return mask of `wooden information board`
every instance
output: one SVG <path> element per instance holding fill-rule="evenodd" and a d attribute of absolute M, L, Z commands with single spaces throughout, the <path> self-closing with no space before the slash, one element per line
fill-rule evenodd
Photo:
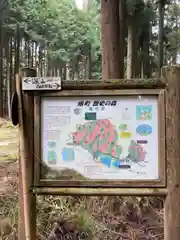
<path fill-rule="evenodd" d="M 106 195 L 121 196 L 161 196 L 165 197 L 164 206 L 164 239 L 180 240 L 180 210 L 179 206 L 180 198 L 180 109 L 180 66 L 172 66 L 163 68 L 162 80 L 152 79 L 142 79 L 106 81 L 66 81 L 59 85 L 59 90 L 46 84 L 37 89 L 36 81 L 31 87 L 24 86 L 22 91 L 22 77 L 36 79 L 36 70 L 27 68 L 21 70 L 16 79 L 16 92 L 13 96 L 12 111 L 13 124 L 19 124 L 20 146 L 19 171 L 19 235 L 18 239 L 22 240 L 27 239 L 32 240 L 36 239 L 36 194 L 77 195 L 102 196 Z M 40 78 L 40 84 L 47 82 Z M 52 84 L 60 79 L 52 79 Z M 28 80 L 28 84 L 33 82 Z"/>
<path fill-rule="evenodd" d="M 152 89 L 144 93 L 144 91 L 129 90 L 126 94 L 120 90 L 110 89 L 108 90 L 98 90 L 96 93 L 84 90 L 82 94 L 74 94 L 74 90 L 62 90 L 61 92 L 45 93 L 39 92 L 35 102 L 35 126 L 34 130 L 35 156 L 42 161 L 35 160 L 35 182 L 36 186 L 53 186 L 80 187 L 84 186 L 113 187 L 118 187 L 122 186 L 129 187 L 133 186 L 140 187 L 165 187 L 165 127 L 164 120 L 165 116 L 164 107 L 164 95 L 162 90 Z"/>

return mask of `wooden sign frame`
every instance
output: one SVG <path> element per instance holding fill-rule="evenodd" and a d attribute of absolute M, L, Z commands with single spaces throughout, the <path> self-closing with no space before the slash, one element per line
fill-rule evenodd
<path fill-rule="evenodd" d="M 90 90 L 87 90 L 87 83 L 85 84 L 83 83 L 71 86 L 60 91 L 53 92 L 41 91 L 35 93 L 34 100 L 34 185 L 36 188 L 41 187 L 46 187 L 73 188 L 107 188 L 130 188 L 134 187 L 139 188 L 166 188 L 166 167 L 165 144 L 165 91 L 161 88 L 152 88 L 148 89 L 149 85 L 144 82 L 143 87 L 145 89 L 133 89 L 130 84 L 126 83 L 126 89 L 117 89 L 118 84 L 108 84 L 111 85 L 110 89 L 103 89 L 103 83 L 97 87 L 100 89 L 97 89 L 96 84 L 92 84 Z M 158 100 L 158 111 L 159 147 L 159 157 L 158 161 L 159 173 L 159 180 L 130 180 L 132 181 L 124 180 L 119 181 L 115 180 L 111 181 L 103 180 L 77 180 L 71 181 L 63 180 L 59 180 L 41 179 L 40 175 L 41 157 L 41 99 L 44 97 L 58 97 L 65 98 L 69 97 L 94 96 L 157 96 Z"/>

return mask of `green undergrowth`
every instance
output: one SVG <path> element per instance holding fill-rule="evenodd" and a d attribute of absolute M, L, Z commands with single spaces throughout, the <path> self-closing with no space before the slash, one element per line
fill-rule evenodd
<path fill-rule="evenodd" d="M 15 154 L 10 154 L 0 157 L 0 163 L 12 161 L 16 161 L 17 159 L 17 155 Z"/>
<path fill-rule="evenodd" d="M 8 120 L 0 118 L 0 128 L 14 129 L 17 129 L 17 126 L 14 126 L 10 120 Z"/>
<path fill-rule="evenodd" d="M 3 119 L 0 119 L 0 163 L 7 161 L 17 160 L 18 156 L 18 145 L 19 141 L 18 134 L 18 128 L 12 125 L 11 121 L 7 121 Z"/>
<path fill-rule="evenodd" d="M 37 196 L 37 225 L 38 239 L 45 240 L 50 239 L 48 237 L 52 232 L 54 224 L 59 225 L 60 230 L 62 231 L 62 222 L 67 225 L 63 227 L 68 233 L 85 234 L 87 240 L 116 240 L 123 239 L 138 240 L 153 239 L 160 240 L 164 239 L 163 234 L 163 222 L 162 199 L 158 198 L 118 197 L 76 197 L 42 196 Z M 1 217 L 6 223 L 2 228 L 0 233 L 16 234 L 17 230 L 18 198 L 18 192 L 10 193 L 0 197 L 0 211 Z M 58 237 L 52 239 L 62 239 L 63 235 Z M 7 224 L 11 230 L 7 231 Z M 4 237 L 0 239 L 9 239 Z M 72 238 L 75 240 L 80 238 Z"/>

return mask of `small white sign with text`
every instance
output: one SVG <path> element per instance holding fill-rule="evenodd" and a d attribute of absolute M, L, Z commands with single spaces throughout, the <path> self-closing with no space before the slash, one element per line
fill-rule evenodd
<path fill-rule="evenodd" d="M 22 78 L 22 90 L 61 90 L 61 81 L 60 77 L 26 77 Z"/>

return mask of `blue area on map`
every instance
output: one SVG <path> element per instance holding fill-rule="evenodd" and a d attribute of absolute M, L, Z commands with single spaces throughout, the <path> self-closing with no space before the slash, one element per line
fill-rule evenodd
<path fill-rule="evenodd" d="M 111 167 L 111 165 L 112 157 L 108 155 L 102 155 L 102 157 L 101 155 L 99 159 L 100 163 L 101 163 L 107 166 L 107 167 Z"/>
<path fill-rule="evenodd" d="M 136 129 L 136 132 L 141 136 L 146 136 L 151 134 L 152 132 L 152 127 L 150 125 L 146 124 L 140 124 L 142 125 L 138 125 Z"/>
<path fill-rule="evenodd" d="M 119 168 L 120 164 L 121 166 L 120 161 L 116 160 L 118 161 L 114 161 L 112 164 L 114 167 Z"/>
<path fill-rule="evenodd" d="M 65 161 L 74 161 L 75 159 L 75 153 L 73 149 L 71 148 L 63 148 L 62 151 L 62 159 Z"/>

